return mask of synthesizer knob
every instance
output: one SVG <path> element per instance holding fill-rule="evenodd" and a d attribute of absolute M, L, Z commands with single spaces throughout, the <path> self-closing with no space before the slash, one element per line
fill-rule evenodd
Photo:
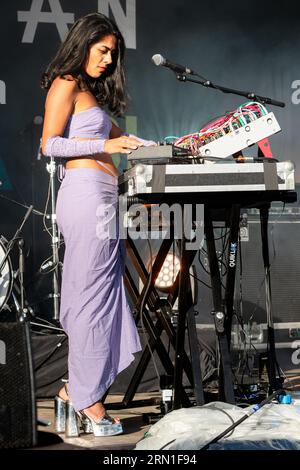
<path fill-rule="evenodd" d="M 291 161 L 286 161 L 285 163 L 285 167 L 286 171 L 293 171 L 295 167 L 294 163 Z"/>
<path fill-rule="evenodd" d="M 145 166 L 140 164 L 136 166 L 136 174 L 139 174 L 140 175 L 144 173 L 145 171 Z"/>

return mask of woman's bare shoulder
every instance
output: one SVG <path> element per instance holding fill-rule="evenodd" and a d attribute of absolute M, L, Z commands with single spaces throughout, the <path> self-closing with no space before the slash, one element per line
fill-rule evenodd
<path fill-rule="evenodd" d="M 45 105 L 51 104 L 55 102 L 67 103 L 75 103 L 78 92 L 79 94 L 79 89 L 77 81 L 71 76 L 66 76 L 67 78 L 56 77 L 53 81 L 47 95 L 46 101 Z"/>
<path fill-rule="evenodd" d="M 54 90 L 60 90 L 71 93 L 77 93 L 79 92 L 78 81 L 71 76 L 70 75 L 66 75 L 62 77 L 59 76 L 54 79 L 52 83 L 49 91 Z"/>

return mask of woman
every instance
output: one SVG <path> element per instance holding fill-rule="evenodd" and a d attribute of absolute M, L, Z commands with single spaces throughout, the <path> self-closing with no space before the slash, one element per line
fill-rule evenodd
<path fill-rule="evenodd" d="M 118 234 L 111 236 L 106 217 L 107 209 L 117 211 L 117 170 L 112 161 L 111 153 L 129 153 L 134 149 L 149 142 L 123 133 L 121 129 L 111 122 L 104 108 L 119 116 L 124 111 L 126 104 L 123 63 L 125 47 L 123 37 L 115 24 L 100 13 L 92 13 L 80 19 L 74 24 L 55 57 L 48 67 L 42 79 L 42 87 L 48 90 L 42 138 L 42 149 L 45 156 L 64 157 L 66 172 L 57 197 L 57 222 L 65 241 L 65 252 L 61 296 L 60 321 L 69 338 L 69 389 L 60 391 L 59 395 L 64 401 L 71 397 L 74 409 L 91 422 L 95 435 L 110 435 L 122 432 L 121 424 L 107 415 L 101 399 L 119 372 L 128 366 L 134 358 L 133 354 L 141 349 L 138 334 L 126 300 L 122 275 L 122 249 Z"/>

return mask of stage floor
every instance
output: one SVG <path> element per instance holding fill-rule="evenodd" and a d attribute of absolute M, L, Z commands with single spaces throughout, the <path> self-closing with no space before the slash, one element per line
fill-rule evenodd
<path fill-rule="evenodd" d="M 78 437 L 67 437 L 63 434 L 55 433 L 54 410 L 54 400 L 39 400 L 37 404 L 37 411 L 38 419 L 50 423 L 50 426 L 38 426 L 38 445 L 33 449 L 38 450 L 77 450 L 126 451 L 135 449 L 136 444 L 143 439 L 144 435 L 155 421 L 161 420 L 160 407 L 161 394 L 159 392 L 153 393 L 137 393 L 131 406 L 125 408 L 122 402 L 122 395 L 108 395 L 105 403 L 110 415 L 118 417 L 122 420 L 124 431 L 123 435 L 104 437 L 96 437 L 92 434 L 82 434 Z M 268 404 L 263 411 L 250 418 L 242 427 L 249 426 L 249 436 L 255 429 L 265 429 L 263 436 L 275 433 L 278 441 L 277 430 L 280 424 L 282 436 L 286 442 L 290 441 L 290 446 L 285 448 L 299 448 L 300 437 L 298 425 L 300 421 L 300 376 L 286 378 L 284 388 L 293 396 L 293 405 Z M 195 413 L 203 412 L 195 407 L 195 410 L 188 409 L 180 411 L 190 413 L 181 417 L 187 428 L 186 433 L 187 439 L 190 419 L 197 419 L 192 425 L 194 441 L 198 434 L 200 438 L 204 431 L 203 424 L 203 419 L 200 415 L 196 418 Z M 232 451 L 241 448 L 242 439 L 236 435 L 243 430 L 240 428 L 234 433 L 238 440 L 233 439 Z M 146 447 L 151 442 L 152 436 L 142 443 L 142 447 L 146 441 Z M 178 433 L 171 438 L 184 437 L 177 428 Z M 251 422 L 260 414 L 258 425 Z M 172 432 L 173 425 L 170 421 L 167 431 Z M 219 429 L 224 430 L 229 423 L 225 424 Z M 154 443 L 153 449 L 161 448 Z M 266 408 L 270 407 L 270 415 Z M 275 428 L 273 425 L 276 420 Z M 269 450 L 270 446 L 265 448 Z"/>
<path fill-rule="evenodd" d="M 37 411 L 38 419 L 47 421 L 51 423 L 49 426 L 38 426 L 39 433 L 38 444 L 34 449 L 41 450 L 65 450 L 63 449 L 82 450 L 90 449 L 97 450 L 129 450 L 134 449 L 136 443 L 140 441 L 151 425 L 146 423 L 145 418 L 150 417 L 154 414 L 160 414 L 160 409 L 159 402 L 161 393 L 138 393 L 135 395 L 134 406 L 126 408 L 120 406 L 122 395 L 108 395 L 106 402 L 109 406 L 109 414 L 113 416 L 118 416 L 122 421 L 125 432 L 121 435 L 105 437 L 96 437 L 92 434 L 82 434 L 78 437 L 69 438 L 62 434 L 55 433 L 54 410 L 54 400 L 39 400 L 37 403 Z M 117 405 L 114 409 L 114 403 Z"/>

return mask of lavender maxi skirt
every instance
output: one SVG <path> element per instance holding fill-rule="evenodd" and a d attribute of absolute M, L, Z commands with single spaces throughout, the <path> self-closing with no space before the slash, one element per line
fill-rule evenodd
<path fill-rule="evenodd" d="M 109 224 L 112 212 L 116 213 L 118 193 L 117 178 L 95 169 L 81 168 L 67 170 L 58 193 L 57 204 L 57 221 L 65 242 L 65 250 L 61 296 L 60 321 L 69 339 L 69 382 L 70 392 L 75 410 L 80 410 L 89 406 L 101 399 L 118 374 L 134 360 L 133 354 L 141 349 L 138 333 L 130 310 L 127 303 L 122 275 L 123 271 L 122 241 L 114 233 L 113 227 L 119 224 Z"/>

